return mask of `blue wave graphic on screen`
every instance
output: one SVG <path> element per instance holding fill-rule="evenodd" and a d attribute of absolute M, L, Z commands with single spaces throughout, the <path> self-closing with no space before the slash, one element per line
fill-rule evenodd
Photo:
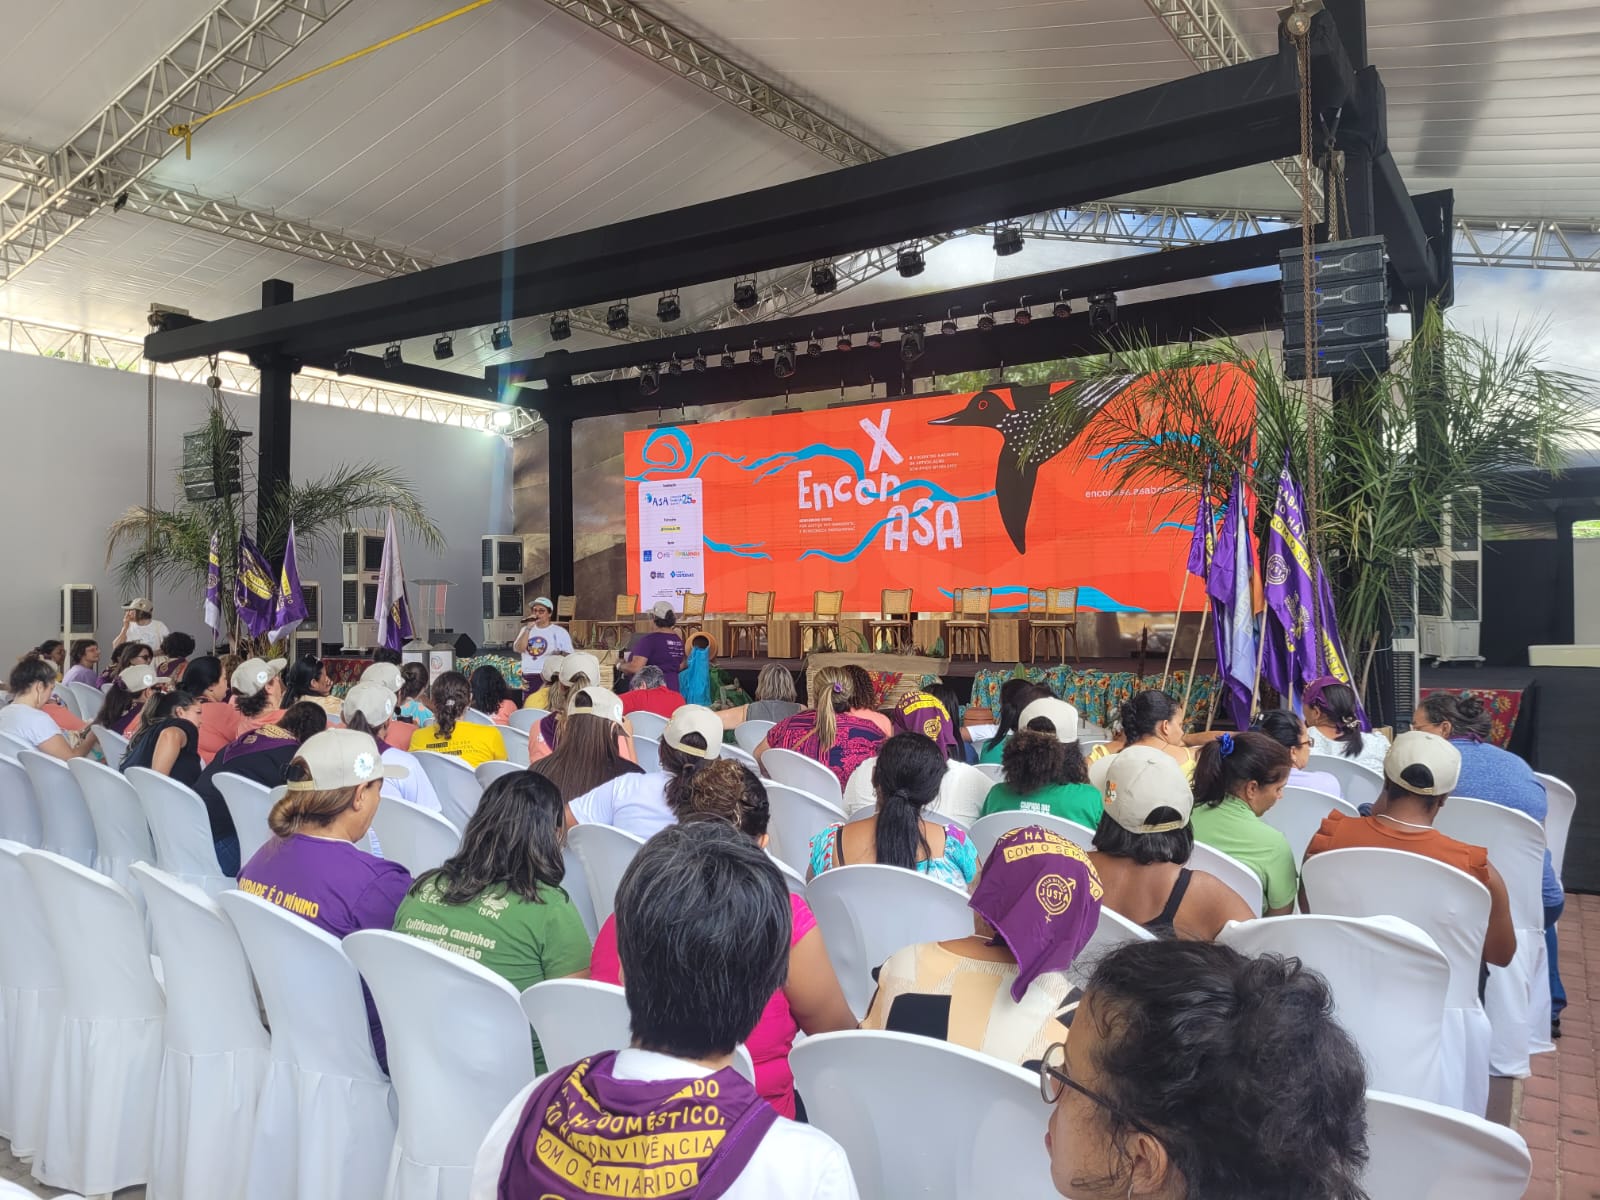
<path fill-rule="evenodd" d="M 1174 431 L 1161 431 L 1147 440 L 1119 443 L 1089 454 L 1089 459 L 1104 460 L 1107 465 L 1124 461 L 1153 445 L 1159 445 L 1169 441 L 1183 441 L 1197 446 L 1201 444 L 1198 435 L 1187 435 Z"/>
<path fill-rule="evenodd" d="M 818 443 L 814 443 L 799 450 L 781 452 L 743 466 L 743 470 L 758 472 L 757 478 L 767 478 L 801 462 L 827 458 L 834 458 L 852 469 L 856 480 L 861 480 L 865 473 L 865 465 L 859 455 L 853 450 L 838 448 Z"/>
<path fill-rule="evenodd" d="M 743 456 L 735 456 L 720 452 L 708 452 L 692 463 L 694 447 L 691 439 L 681 428 L 673 426 L 652 431 L 640 453 L 646 469 L 637 475 L 626 475 L 625 480 L 632 482 L 641 482 L 658 475 L 675 475 L 697 477 L 708 460 L 721 459 L 738 466 L 744 462 Z M 666 443 L 666 456 L 662 457 L 660 445 Z"/>
<path fill-rule="evenodd" d="M 968 496 L 956 496 L 941 486 L 925 480 L 914 479 L 888 489 L 885 498 L 892 499 L 897 498 L 908 489 L 920 487 L 928 490 L 930 499 L 940 502 L 963 503 L 995 498 L 997 492 L 993 489 Z"/>
<path fill-rule="evenodd" d="M 1151 532 L 1158 532 L 1167 528 L 1171 528 L 1190 533 L 1194 533 L 1194 525 L 1191 523 L 1186 523 L 1171 521 L 1159 523 Z"/>
<path fill-rule="evenodd" d="M 1078 599 L 1080 607 L 1103 612 L 1130 613 L 1142 613 L 1148 610 L 1121 603 L 1097 588 L 1080 584 Z M 997 613 L 1026 611 L 1028 607 L 1027 599 L 1028 587 L 1004 586 L 991 588 L 991 599 L 1002 596 L 1021 596 L 1020 602 L 1009 604 L 991 603 L 991 612 Z M 954 599 L 953 590 L 941 589 L 939 594 Z"/>
<path fill-rule="evenodd" d="M 727 554 L 747 559 L 770 560 L 771 556 L 763 552 L 758 552 L 764 543 L 752 543 L 726 544 L 717 542 L 709 538 L 703 537 L 703 542 L 708 549 L 714 552 Z"/>
<path fill-rule="evenodd" d="M 897 515 L 890 515 L 882 518 L 875 523 L 852 550 L 839 554 L 813 549 L 806 550 L 799 556 L 802 560 L 809 557 L 820 557 L 836 563 L 853 562 L 872 544 L 878 534 L 885 526 L 902 519 L 910 520 Z M 994 490 L 963 497 L 954 495 L 942 488 L 924 481 L 916 480 L 889 490 L 889 496 L 894 498 L 911 486 L 928 487 L 932 500 L 959 504 L 989 499 L 995 496 Z M 913 512 L 912 516 L 922 514 Z"/>

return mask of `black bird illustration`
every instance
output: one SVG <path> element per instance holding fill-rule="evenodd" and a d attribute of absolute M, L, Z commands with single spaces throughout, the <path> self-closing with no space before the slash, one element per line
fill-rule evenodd
<path fill-rule="evenodd" d="M 995 489 L 1004 526 L 1018 553 L 1026 553 L 1026 528 L 1040 467 L 1062 453 L 1083 430 L 1093 416 L 1130 383 L 1134 376 L 1118 376 L 1084 383 L 1073 383 L 1052 393 L 1050 384 L 1012 386 L 1008 389 L 1012 402 L 993 390 L 980 391 L 960 412 L 931 420 L 930 424 L 990 428 L 999 432 L 1003 439 L 996 465 Z M 1066 421 L 1050 430 L 1046 441 L 1029 446 L 1029 433 L 1058 399 L 1070 399 L 1075 405 Z M 1021 458 L 1025 449 L 1031 451 L 1025 464 Z"/>

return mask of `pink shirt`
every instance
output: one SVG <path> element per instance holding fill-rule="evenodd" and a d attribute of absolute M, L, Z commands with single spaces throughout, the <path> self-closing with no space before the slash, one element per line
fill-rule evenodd
<path fill-rule="evenodd" d="M 754 1063 L 756 1089 L 783 1117 L 794 1118 L 796 1113 L 794 1081 L 787 1057 L 799 1028 L 781 987 L 769 999 L 754 1029 L 745 1043 Z M 602 926 L 596 939 L 591 962 L 591 979 L 616 985 L 621 982 L 614 916 Z M 791 949 L 816 927 L 816 920 L 805 899 L 790 893 L 792 917 Z"/>

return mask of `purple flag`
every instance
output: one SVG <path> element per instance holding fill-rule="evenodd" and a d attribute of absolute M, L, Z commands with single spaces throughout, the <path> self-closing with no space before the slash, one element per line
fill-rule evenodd
<path fill-rule="evenodd" d="M 220 545 L 218 532 L 211 535 L 208 560 L 207 583 L 204 605 L 204 623 L 216 638 L 222 638 L 224 631 L 221 591 Z"/>
<path fill-rule="evenodd" d="M 1356 694 L 1357 715 L 1365 731 L 1372 727 L 1361 701 L 1360 692 L 1346 656 L 1338 629 L 1333 598 L 1327 578 L 1319 563 L 1317 567 L 1317 585 L 1321 606 L 1322 619 L 1319 643 L 1322 674 L 1329 675 L 1350 686 Z"/>
<path fill-rule="evenodd" d="M 1212 472 L 1211 464 L 1208 463 L 1200 490 L 1187 567 L 1189 574 L 1206 578 L 1214 547 L 1215 533 L 1210 493 Z"/>
<path fill-rule="evenodd" d="M 288 638 L 309 615 L 298 573 L 294 522 L 291 521 L 273 611 L 273 627 L 269 635 L 272 641 L 282 641 Z"/>
<path fill-rule="evenodd" d="M 270 563 L 245 531 L 240 531 L 235 586 L 235 602 L 242 628 L 249 637 L 258 638 L 265 636 L 273 626 L 274 588 Z"/>
<path fill-rule="evenodd" d="M 397 650 L 414 636 L 393 513 L 391 508 L 388 513 L 376 605 L 377 639 L 380 646 Z"/>
<path fill-rule="evenodd" d="M 1210 566 L 1206 590 L 1212 601 L 1219 673 L 1225 685 L 1230 712 L 1241 729 L 1249 727 L 1257 645 L 1253 611 L 1252 576 L 1254 554 L 1243 482 L 1238 473 L 1234 474 Z"/>
<path fill-rule="evenodd" d="M 1295 688 L 1321 676 L 1317 644 L 1314 567 L 1307 534 L 1303 493 L 1290 471 L 1287 451 L 1280 472 L 1279 485 L 1269 531 L 1263 570 L 1265 600 L 1273 619 L 1266 623 L 1268 640 L 1262 671 L 1275 690 L 1292 701 Z"/>

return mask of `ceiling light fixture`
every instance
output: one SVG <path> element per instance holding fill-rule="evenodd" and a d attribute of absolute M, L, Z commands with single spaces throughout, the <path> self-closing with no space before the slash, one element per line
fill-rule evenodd
<path fill-rule="evenodd" d="M 386 369 L 393 369 L 403 364 L 401 344 L 397 342 L 389 344 L 383 353 L 383 361 Z"/>
<path fill-rule="evenodd" d="M 883 341 L 882 336 L 877 327 L 877 323 L 874 320 L 866 338 L 866 344 L 869 349 L 876 349 L 881 348 Z"/>
<path fill-rule="evenodd" d="M 707 369 L 707 359 L 702 350 L 697 349 L 692 360 L 693 370 L 698 373 L 704 373 Z"/>
<path fill-rule="evenodd" d="M 733 291 L 734 304 L 740 311 L 748 311 L 757 305 L 759 298 L 757 283 L 754 277 L 736 281 Z"/>
<path fill-rule="evenodd" d="M 1007 224 L 997 228 L 993 236 L 993 246 L 996 256 L 1007 257 L 1020 253 L 1025 248 L 1021 230 L 1013 225 Z"/>
<path fill-rule="evenodd" d="M 490 341 L 492 348 L 496 351 L 502 351 L 510 349 L 512 345 L 512 337 L 508 324 L 502 323 L 494 328 L 491 333 Z"/>
<path fill-rule="evenodd" d="M 449 335 L 441 335 L 434 341 L 433 353 L 436 360 L 442 361 L 453 357 L 453 337 Z"/>
<path fill-rule="evenodd" d="M 810 285 L 814 293 L 820 296 L 835 292 L 837 288 L 837 274 L 832 262 L 820 261 L 812 264 L 810 271 Z"/>
<path fill-rule="evenodd" d="M 836 340 L 835 347 L 836 351 L 847 352 L 853 348 L 853 342 L 846 327 L 841 327 L 840 334 Z"/>
<path fill-rule="evenodd" d="M 659 390 L 660 385 L 659 370 L 655 364 L 648 364 L 640 368 L 639 385 L 641 394 L 648 396 L 656 394 Z"/>
<path fill-rule="evenodd" d="M 729 348 L 725 346 L 724 351 L 720 357 L 719 361 L 721 366 L 725 368 L 730 368 L 734 367 L 736 362 L 735 357 Z"/>
<path fill-rule="evenodd" d="M 1019 305 L 1013 316 L 1014 325 L 1025 326 L 1031 323 L 1032 314 L 1027 302 L 1028 298 L 1024 296 L 1019 299 Z"/>
<path fill-rule="evenodd" d="M 925 345 L 925 326 L 921 323 L 915 323 L 903 327 L 901 331 L 900 347 L 902 359 L 909 364 L 923 356 Z"/>
<path fill-rule="evenodd" d="M 667 374 L 670 376 L 680 376 L 683 372 L 682 362 L 675 358 L 668 361 L 666 365 Z"/>
<path fill-rule="evenodd" d="M 748 356 L 748 361 L 753 364 L 762 362 L 764 357 L 760 342 L 757 340 L 752 343 Z"/>
<path fill-rule="evenodd" d="M 953 335 L 957 333 L 959 328 L 953 316 L 953 310 L 947 311 L 947 318 L 941 323 L 940 331 L 942 335 Z"/>
<path fill-rule="evenodd" d="M 1089 295 L 1088 300 L 1088 315 L 1091 328 L 1098 332 L 1107 332 L 1118 324 L 1118 301 L 1115 293 L 1111 291 L 1102 291 Z"/>
<path fill-rule="evenodd" d="M 923 251 L 915 245 L 909 245 L 900 249 L 897 255 L 897 270 L 902 277 L 911 278 L 922 274 L 925 269 L 925 259 Z"/>
<path fill-rule="evenodd" d="M 823 351 L 823 347 L 819 339 L 816 331 L 812 331 L 808 341 L 806 351 L 808 356 L 813 357 L 818 357 L 822 355 Z"/>
<path fill-rule="evenodd" d="M 777 348 L 774 361 L 774 370 L 777 378 L 786 379 L 793 377 L 797 369 L 795 350 L 793 344 L 784 344 Z"/>
<path fill-rule="evenodd" d="M 549 336 L 552 341 L 562 341 L 570 339 L 572 332 L 569 312 L 562 311 L 551 315 L 549 322 Z"/>
<path fill-rule="evenodd" d="M 672 291 L 663 294 L 658 300 L 657 311 L 658 320 L 665 324 L 674 323 L 681 319 L 682 313 L 680 298 L 678 292 Z"/>
<path fill-rule="evenodd" d="M 1066 318 L 1070 316 L 1072 312 L 1071 306 L 1067 299 L 1063 296 L 1059 297 L 1053 308 L 1053 315 L 1057 318 Z"/>
<path fill-rule="evenodd" d="M 608 307 L 606 317 L 606 324 L 609 330 L 616 332 L 629 328 L 630 322 L 629 302 L 625 300 L 613 304 Z"/>
<path fill-rule="evenodd" d="M 995 327 L 995 320 L 992 314 L 993 302 L 985 302 L 977 322 L 977 328 L 984 332 L 992 331 Z"/>

